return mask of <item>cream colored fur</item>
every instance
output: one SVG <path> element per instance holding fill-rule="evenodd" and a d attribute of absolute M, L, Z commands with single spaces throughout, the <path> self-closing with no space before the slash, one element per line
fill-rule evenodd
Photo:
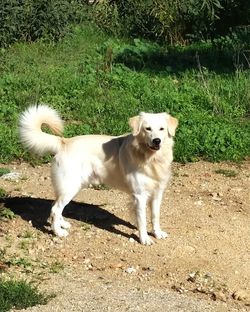
<path fill-rule="evenodd" d="M 68 235 L 67 229 L 71 226 L 62 216 L 63 209 L 79 191 L 81 187 L 86 187 L 90 184 L 98 184 L 102 183 L 129 193 L 133 199 L 139 233 L 140 242 L 145 245 L 149 245 L 153 243 L 147 232 L 146 217 L 146 205 L 150 203 L 153 233 L 156 238 L 164 238 L 168 235 L 160 229 L 160 207 L 163 194 L 171 174 L 170 168 L 173 157 L 172 151 L 173 145 L 173 138 L 178 123 L 176 119 L 166 113 L 153 114 L 143 113 L 130 119 L 129 123 L 133 133 L 120 136 L 92 135 L 86 135 L 69 138 L 64 138 L 58 135 L 63 132 L 63 123 L 57 112 L 46 105 L 30 106 L 21 116 L 20 121 L 20 135 L 22 143 L 30 150 L 39 154 L 50 153 L 55 155 L 52 167 L 52 180 L 56 196 L 56 200 L 51 211 L 52 229 L 55 234 L 62 237 Z M 46 133 L 41 130 L 43 124 L 47 125 L 56 135 Z"/>

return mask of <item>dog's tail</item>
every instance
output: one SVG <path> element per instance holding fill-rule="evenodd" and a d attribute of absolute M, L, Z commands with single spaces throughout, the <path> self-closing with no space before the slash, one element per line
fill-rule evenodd
<path fill-rule="evenodd" d="M 60 136 L 63 130 L 63 121 L 55 110 L 43 104 L 44 105 L 32 106 L 23 112 L 20 118 L 19 125 L 20 138 L 25 147 L 32 151 L 41 155 L 47 152 L 52 154 L 56 154 L 60 149 L 62 143 L 62 139 Z M 42 131 L 42 125 L 47 125 L 48 127 L 55 135 L 47 133 Z"/>

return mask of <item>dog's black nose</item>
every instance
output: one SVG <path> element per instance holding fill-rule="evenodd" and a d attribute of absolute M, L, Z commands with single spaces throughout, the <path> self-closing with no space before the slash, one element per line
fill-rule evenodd
<path fill-rule="evenodd" d="M 152 143 L 157 146 L 161 143 L 161 139 L 157 138 L 156 138 L 152 140 Z"/>

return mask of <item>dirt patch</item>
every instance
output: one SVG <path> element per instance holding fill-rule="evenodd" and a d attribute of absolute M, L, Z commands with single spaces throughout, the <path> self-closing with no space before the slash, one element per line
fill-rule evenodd
<path fill-rule="evenodd" d="M 129 210 L 129 196 L 118 191 L 103 189 L 87 189 L 80 192 L 73 202 L 66 207 L 64 213 L 72 225 L 69 236 L 63 240 L 52 235 L 46 221 L 49 214 L 52 201 L 54 197 L 50 179 L 50 165 L 45 165 L 34 168 L 27 164 L 13 164 L 6 167 L 22 175 L 14 181 L 0 179 L 0 187 L 8 191 L 9 197 L 1 202 L 1 209 L 7 208 L 18 217 L 0 221 L 0 268 L 3 275 L 20 276 L 41 282 L 41 287 L 56 290 L 54 282 L 59 280 L 62 288 L 72 284 L 74 290 L 74 275 L 78 279 L 92 280 L 91 290 L 96 289 L 103 284 L 105 289 L 119 281 L 119 286 L 114 289 L 133 287 L 142 292 L 152 289 L 158 293 L 159 299 L 161 293 L 171 290 L 194 299 L 214 300 L 223 304 L 227 311 L 240 308 L 248 311 L 250 303 L 250 187 L 250 161 L 239 164 L 224 163 L 216 164 L 201 162 L 184 165 L 174 164 L 172 182 L 165 194 L 162 206 L 161 225 L 170 234 L 166 240 L 155 241 L 154 245 L 145 247 L 138 243 L 136 233 Z M 189 311 L 203 311 L 194 309 Z M 207 311 L 217 311 L 212 309 Z M 218 311 L 223 311 L 221 307 Z"/>

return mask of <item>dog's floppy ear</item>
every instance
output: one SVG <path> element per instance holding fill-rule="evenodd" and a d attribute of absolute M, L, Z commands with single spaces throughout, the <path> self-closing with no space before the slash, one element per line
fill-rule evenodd
<path fill-rule="evenodd" d="M 178 119 L 175 118 L 170 115 L 168 115 L 167 123 L 168 131 L 170 136 L 175 136 L 175 132 L 178 125 Z"/>
<path fill-rule="evenodd" d="M 135 117 L 131 117 L 129 120 L 129 126 L 130 126 L 132 130 L 132 134 L 135 136 L 139 134 L 141 126 L 141 120 L 140 116 L 133 116 Z"/>

